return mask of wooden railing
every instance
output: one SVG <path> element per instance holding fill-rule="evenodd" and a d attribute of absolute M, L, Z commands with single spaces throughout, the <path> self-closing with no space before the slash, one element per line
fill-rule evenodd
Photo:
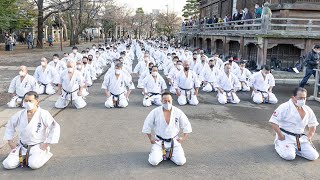
<path fill-rule="evenodd" d="M 250 34 L 273 35 L 296 36 L 303 36 L 320 37 L 320 20 L 316 19 L 287 18 L 272 18 L 264 17 L 264 18 L 245 20 L 225 22 L 221 23 L 209 24 L 203 24 L 190 26 L 186 26 L 182 27 L 181 32 L 183 34 L 202 34 L 206 35 L 225 34 Z"/>

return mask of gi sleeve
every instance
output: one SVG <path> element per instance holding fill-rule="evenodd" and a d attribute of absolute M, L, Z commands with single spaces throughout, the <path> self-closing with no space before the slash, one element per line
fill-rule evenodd
<path fill-rule="evenodd" d="M 18 123 L 18 121 L 22 111 L 21 111 L 17 113 L 13 116 L 11 118 L 6 125 L 6 131 L 5 129 L 4 139 L 5 141 L 9 140 L 13 140 L 15 132 L 16 132 L 16 129 L 15 129 Z"/>
<path fill-rule="evenodd" d="M 130 77 L 128 76 L 126 76 L 125 79 L 126 87 L 131 90 L 135 89 L 135 87 Z"/>
<path fill-rule="evenodd" d="M 149 134 L 151 134 L 153 127 L 154 129 L 155 119 L 155 110 L 154 110 L 150 112 L 146 118 L 144 122 L 143 128 L 142 129 L 142 133 Z"/>
<path fill-rule="evenodd" d="M 319 124 L 315 115 L 312 109 L 310 108 L 308 108 L 309 113 L 309 117 L 308 124 L 307 123 L 308 127 L 315 127 L 319 125 Z"/>
<path fill-rule="evenodd" d="M 199 81 L 198 75 L 194 72 L 193 71 L 194 81 L 194 86 L 197 88 L 199 88 L 201 84 L 200 79 Z"/>
<path fill-rule="evenodd" d="M 182 128 L 183 133 L 191 133 L 192 131 L 191 123 L 189 121 L 186 115 L 180 110 L 180 115 L 181 113 L 180 117 L 180 121 L 179 123 L 180 125 L 181 130 Z"/>
<path fill-rule="evenodd" d="M 39 86 L 36 80 L 32 77 L 32 80 L 30 80 L 31 86 L 32 88 L 31 89 L 36 92 L 38 92 L 39 88 Z"/>
<path fill-rule="evenodd" d="M 287 108 L 286 108 L 285 104 L 283 104 L 279 106 L 273 113 L 269 121 L 271 123 L 273 123 L 279 125 L 281 123 L 282 119 L 286 113 Z"/>
<path fill-rule="evenodd" d="M 15 77 L 10 83 L 10 85 L 8 89 L 8 93 L 15 93 L 16 89 L 16 81 L 17 77 Z"/>
<path fill-rule="evenodd" d="M 164 79 L 161 79 L 161 90 L 166 90 L 167 88 L 167 87 L 166 83 Z"/>
<path fill-rule="evenodd" d="M 254 87 L 256 79 L 255 76 L 255 74 L 252 74 L 249 78 L 249 85 L 252 87 Z"/>
<path fill-rule="evenodd" d="M 103 83 L 102 82 L 102 87 L 100 88 L 107 90 L 109 89 L 110 78 L 109 77 L 111 76 L 105 76 Z"/>
<path fill-rule="evenodd" d="M 47 129 L 48 135 L 46 141 L 45 139 L 45 143 L 54 144 L 58 143 L 59 142 L 60 134 L 60 126 L 54 119 L 49 112 L 45 112 L 47 113 L 43 113 L 44 115 L 43 120 L 44 125 Z"/>

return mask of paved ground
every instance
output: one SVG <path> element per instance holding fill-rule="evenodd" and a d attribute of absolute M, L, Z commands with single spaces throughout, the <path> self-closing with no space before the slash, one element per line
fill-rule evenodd
<path fill-rule="evenodd" d="M 148 139 L 140 132 L 146 115 L 155 107 L 146 108 L 142 106 L 142 96 L 140 90 L 134 90 L 130 100 L 129 106 L 125 109 L 104 109 L 105 98 L 101 89 L 101 78 L 94 85 L 90 90 L 91 94 L 87 97 L 88 106 L 83 110 L 67 109 L 60 112 L 52 109 L 55 113 L 59 112 L 55 117 L 61 127 L 61 134 L 60 143 L 52 147 L 53 157 L 43 168 L 33 171 L 26 168 L 7 171 L 0 168 L 0 179 L 42 179 L 46 178 L 53 179 L 319 179 L 320 173 L 318 169 L 320 161 L 310 162 L 301 158 L 288 162 L 281 159 L 276 153 L 273 147 L 274 134 L 268 124 L 268 120 L 274 109 L 279 105 L 257 105 L 252 103 L 249 93 L 238 93 L 241 100 L 239 105 L 219 105 L 215 93 L 205 93 L 201 92 L 199 97 L 200 103 L 197 107 L 189 106 L 180 107 L 187 115 L 192 123 L 193 129 L 190 139 L 183 144 L 187 159 L 186 165 L 179 167 L 168 161 L 162 163 L 157 167 L 150 166 L 147 161 L 150 145 Z M 275 91 L 281 103 L 287 101 L 294 86 L 286 85 L 276 86 Z M 320 108 L 319 103 L 313 102 L 308 103 L 320 118 Z M 43 101 L 46 108 L 53 107 L 55 96 Z M 0 152 L 0 161 L 6 157 L 9 147 L 4 147 Z M 315 146 L 320 149 L 320 139 L 317 133 L 314 142 Z"/>

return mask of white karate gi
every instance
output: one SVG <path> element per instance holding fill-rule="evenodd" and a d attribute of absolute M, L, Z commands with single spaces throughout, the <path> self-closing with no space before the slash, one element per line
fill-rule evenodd
<path fill-rule="evenodd" d="M 273 104 L 275 104 L 279 101 L 278 100 L 275 95 L 271 92 L 268 92 L 268 90 L 271 86 L 275 86 L 275 81 L 273 75 L 270 73 L 266 75 L 265 79 L 264 79 L 261 71 L 253 74 L 250 78 L 250 85 L 259 91 L 260 92 L 254 93 L 256 92 L 252 92 L 253 101 L 258 104 L 264 103 L 265 102 Z"/>
<path fill-rule="evenodd" d="M 40 144 L 43 143 L 55 144 L 58 143 L 60 135 L 60 127 L 58 123 L 54 119 L 49 112 L 38 107 L 38 108 L 30 122 L 28 124 L 27 110 L 22 110 L 16 113 L 9 121 L 6 126 L 6 132 L 5 130 L 4 140 L 13 140 L 16 130 L 18 131 L 19 139 L 19 144 L 16 148 L 12 150 L 8 156 L 3 162 L 4 168 L 9 169 L 13 169 L 19 166 L 19 151 L 22 147 L 22 155 L 26 155 L 27 149 L 22 146 L 21 143 L 28 145 L 35 145 L 30 150 L 28 162 L 28 166 L 33 169 L 37 169 L 43 166 L 53 155 L 50 151 L 50 146 L 44 151 L 40 149 Z"/>
<path fill-rule="evenodd" d="M 243 91 L 250 91 L 250 88 L 249 79 L 252 74 L 247 68 L 244 68 L 242 71 L 241 68 L 239 68 L 239 69 L 235 74 L 238 78 L 241 84 L 241 88 L 238 90 Z"/>
<path fill-rule="evenodd" d="M 58 84 L 59 80 L 59 74 L 54 67 L 47 65 L 46 69 L 43 72 L 43 68 L 42 66 L 38 66 L 35 71 L 34 76 L 37 81 L 38 81 L 39 85 L 38 95 L 39 94 L 48 94 L 50 95 L 55 93 L 55 90 L 52 84 Z"/>
<path fill-rule="evenodd" d="M 83 55 L 78 52 L 74 53 L 73 52 L 69 54 L 69 57 L 75 62 L 82 60 L 83 56 Z"/>
<path fill-rule="evenodd" d="M 144 97 L 143 101 L 143 105 L 147 107 L 152 105 L 153 104 L 158 105 L 158 106 L 162 105 L 161 100 L 161 94 L 167 87 L 165 81 L 161 76 L 160 74 L 157 75 L 156 80 L 155 80 L 153 76 L 149 74 L 150 75 L 147 75 L 143 81 L 143 84 L 144 90 L 147 94 Z"/>
<path fill-rule="evenodd" d="M 239 103 L 240 101 L 239 97 L 233 92 L 230 90 L 237 90 L 242 87 L 241 86 L 240 82 L 236 76 L 231 72 L 230 71 L 229 78 L 225 72 L 221 71 L 221 72 L 217 79 L 217 83 L 216 83 L 215 87 L 218 87 L 224 90 L 224 93 L 220 93 L 220 90 L 218 93 L 218 100 L 220 104 L 225 104 L 229 102 L 235 104 Z"/>
<path fill-rule="evenodd" d="M 290 98 L 290 100 L 282 104 L 275 110 L 269 121 L 270 122 L 276 124 L 281 128 L 292 133 L 297 134 L 303 134 L 306 126 L 310 127 L 314 127 L 319 125 L 316 117 L 314 113 L 310 107 L 306 105 L 302 106 L 302 107 L 305 112 L 305 117 L 302 119 L 296 107 Z M 314 160 L 318 159 L 319 155 L 317 151 L 313 146 L 305 135 L 304 135 L 299 138 L 301 146 L 301 151 L 299 151 L 297 146 L 296 137 L 288 134 L 284 132 L 281 132 L 285 135 L 285 140 L 281 141 L 278 138 L 277 133 L 274 141 L 275 145 L 275 148 L 277 152 L 283 159 L 287 160 L 291 160 L 295 159 L 296 155 L 303 157 L 309 160 Z"/>
<path fill-rule="evenodd" d="M 102 89 L 108 90 L 111 94 L 110 97 L 108 97 L 105 103 L 105 106 L 108 108 L 113 108 L 114 106 L 114 101 L 118 101 L 118 107 L 127 107 L 128 105 L 128 101 L 126 97 L 125 96 L 126 91 L 127 93 L 127 88 L 133 90 L 131 89 L 135 89 L 131 80 L 130 81 L 130 77 L 128 76 L 123 72 L 122 71 L 117 80 L 115 73 L 111 73 L 107 76 L 105 76 L 104 81 L 102 84 Z"/>
<path fill-rule="evenodd" d="M 165 139 L 173 138 L 174 144 L 173 153 L 171 159 L 174 163 L 178 165 L 182 165 L 186 163 L 186 159 L 185 156 L 184 151 L 181 145 L 177 140 L 181 128 L 184 133 L 191 133 L 192 131 L 191 125 L 188 119 L 184 113 L 179 109 L 172 105 L 171 115 L 169 124 L 167 124 L 163 114 L 163 107 L 158 107 L 151 111 L 146 118 L 143 127 L 142 132 L 146 134 L 151 134 L 152 130 L 154 130 L 155 134 Z M 162 141 L 155 141 L 157 142 L 152 145 L 151 151 L 149 155 L 149 159 L 148 160 L 150 164 L 155 166 L 159 164 L 163 159 L 162 145 Z M 166 142 L 164 143 L 167 153 L 168 153 L 171 146 L 171 142 Z M 157 140 L 159 139 L 156 137 Z"/>
<path fill-rule="evenodd" d="M 196 73 L 191 70 L 188 71 L 188 77 L 186 76 L 184 71 L 182 70 L 177 76 L 176 82 L 175 84 L 175 88 L 180 90 L 181 95 L 178 97 L 178 101 L 179 105 L 185 105 L 188 103 L 191 105 L 198 105 L 199 103 L 197 96 L 194 95 L 195 91 L 195 88 L 199 88 L 200 86 L 200 82 Z"/>
<path fill-rule="evenodd" d="M 77 109 L 79 109 L 84 108 L 87 104 L 84 99 L 80 96 L 78 95 L 79 89 L 79 88 L 84 86 L 84 79 L 82 75 L 78 70 L 74 70 L 74 72 L 70 80 L 69 76 L 68 69 L 61 74 L 59 85 L 60 83 L 62 87 L 62 93 L 59 97 L 59 98 L 55 104 L 55 107 L 59 109 L 66 108 L 72 99 L 72 104 L 74 104 Z"/>
<path fill-rule="evenodd" d="M 203 69 L 210 68 L 208 64 L 206 63 L 200 63 L 202 62 L 198 63 L 194 66 L 193 71 L 199 76 L 202 72 L 203 71 L 205 70 Z"/>
<path fill-rule="evenodd" d="M 27 92 L 32 91 L 38 92 L 38 85 L 36 79 L 32 76 L 28 74 L 27 74 L 21 82 L 21 78 L 19 75 L 14 78 L 11 82 L 8 91 L 8 93 L 12 93 L 11 94 L 15 93 L 16 95 L 7 103 L 8 107 L 12 108 L 14 107 L 18 107 L 21 105 L 23 97 Z"/>
<path fill-rule="evenodd" d="M 137 75 L 139 76 L 137 88 L 143 88 L 143 82 L 142 84 L 143 79 L 139 77 L 146 71 L 149 71 L 149 65 L 150 61 L 147 62 L 147 63 L 144 61 L 139 61 L 137 65 L 135 67 L 133 73 L 139 74 Z"/>
<path fill-rule="evenodd" d="M 172 82 L 172 84 L 170 84 L 170 91 L 172 94 L 176 94 L 176 92 L 175 85 L 178 74 L 182 71 L 184 70 L 180 70 L 180 71 L 175 67 L 169 72 L 168 76 L 168 80 L 169 78 Z"/>
<path fill-rule="evenodd" d="M 65 62 L 61 60 L 57 60 L 59 61 L 56 63 L 53 61 L 51 61 L 47 64 L 50 66 L 54 67 L 56 71 L 57 73 L 58 71 L 59 75 L 65 70 L 67 69 L 67 66 Z"/>
<path fill-rule="evenodd" d="M 219 70 L 214 67 L 212 69 L 209 67 L 207 68 L 205 68 L 200 75 L 200 80 L 205 84 L 202 90 L 205 92 L 209 92 L 216 91 L 216 87 L 215 86 L 217 79 L 217 78 L 219 75 L 220 70 Z"/>

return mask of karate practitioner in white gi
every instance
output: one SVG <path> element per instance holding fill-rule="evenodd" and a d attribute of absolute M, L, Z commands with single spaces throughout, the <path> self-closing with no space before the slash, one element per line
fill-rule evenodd
<path fill-rule="evenodd" d="M 60 79 L 60 81 L 58 85 L 58 94 L 60 95 L 55 105 L 56 108 L 61 109 L 65 108 L 70 104 L 68 103 L 74 104 L 77 109 L 79 109 L 84 108 L 87 104 L 83 98 L 82 95 L 83 95 L 84 79 L 80 71 L 76 70 L 74 61 L 69 61 L 67 64 L 67 70 L 62 73 Z"/>
<path fill-rule="evenodd" d="M 272 94 L 272 90 L 275 85 L 275 81 L 273 76 L 270 72 L 270 67 L 266 65 L 264 65 L 263 67 L 262 65 L 262 70 L 253 74 L 250 78 L 250 83 L 248 83 L 252 86 L 253 90 L 252 95 L 253 99 L 253 103 L 254 102 L 258 104 L 265 103 L 275 104 L 279 101 L 278 100 L 273 92 Z"/>
<path fill-rule="evenodd" d="M 44 57 L 42 58 L 41 59 L 41 65 L 37 67 L 34 73 L 34 76 L 37 81 L 39 85 L 38 94 L 48 94 L 50 95 L 55 93 L 56 92 L 53 86 L 54 84 L 58 84 L 59 78 L 59 74 L 54 67 L 48 65 L 48 62 L 46 58 Z"/>
<path fill-rule="evenodd" d="M 191 105 L 198 105 L 199 103 L 198 98 L 197 100 L 198 91 L 200 86 L 200 82 L 197 75 L 194 71 L 190 70 L 190 65 L 189 61 L 184 61 L 183 64 L 184 69 L 177 76 L 177 80 L 175 84 L 176 93 L 178 97 L 178 101 L 179 105 L 185 105 L 188 103 Z"/>
<path fill-rule="evenodd" d="M 35 78 L 32 76 L 28 74 L 28 70 L 26 66 L 20 66 L 19 73 L 11 82 L 8 91 L 8 93 L 12 94 L 12 99 L 7 103 L 8 107 L 12 108 L 17 107 L 22 107 L 22 101 L 25 94 L 30 91 L 38 91 L 38 84 Z"/>
<path fill-rule="evenodd" d="M 239 97 L 236 94 L 236 93 L 241 86 L 240 82 L 236 76 L 232 73 L 232 68 L 231 64 L 228 63 L 224 65 L 224 71 L 222 71 L 219 75 L 217 79 L 217 82 L 215 86 L 218 90 L 218 100 L 220 104 L 224 104 L 229 103 L 238 104 L 240 101 Z"/>
<path fill-rule="evenodd" d="M 66 68 L 66 63 L 63 61 L 59 59 L 59 55 L 58 54 L 54 54 L 53 56 L 53 60 L 48 63 L 48 65 L 54 67 L 57 73 L 58 71 L 59 75 L 65 70 L 66 70 L 67 66 Z"/>
<path fill-rule="evenodd" d="M 250 91 L 249 79 L 252 74 L 245 66 L 246 66 L 246 63 L 243 61 L 240 62 L 240 67 L 238 71 L 235 74 L 238 78 L 241 84 L 241 88 L 238 90 L 243 91 Z"/>
<path fill-rule="evenodd" d="M 39 105 L 39 96 L 35 91 L 30 91 L 25 94 L 24 101 L 24 105 L 25 109 L 18 112 L 10 119 L 6 126 L 4 140 L 7 140 L 9 145 L 12 150 L 8 156 L 3 162 L 3 167 L 6 169 L 12 169 L 16 168 L 20 165 L 22 168 L 25 165 L 33 169 L 37 169 L 43 166 L 53 155 L 50 151 L 50 145 L 58 143 L 60 135 L 60 126 L 54 119 L 49 112 L 43 109 Z M 13 142 L 16 130 L 18 133 L 18 142 Z"/>
<path fill-rule="evenodd" d="M 276 152 L 285 160 L 293 160 L 297 155 L 312 161 L 318 159 L 319 155 L 317 151 L 313 145 L 311 140 L 315 134 L 316 128 L 319 124 L 315 115 L 313 111 L 310 107 L 305 104 L 307 97 L 307 90 L 303 88 L 299 87 L 294 90 L 293 96 L 290 99 L 290 100 L 280 105 L 274 112 L 269 121 L 276 134 L 275 140 L 274 140 Z M 304 132 L 307 125 L 308 127 L 308 131 L 305 135 Z"/>
<path fill-rule="evenodd" d="M 217 69 L 215 65 L 216 61 L 214 59 L 210 59 L 209 62 L 209 67 L 205 68 L 201 73 L 200 76 L 200 80 L 201 80 L 203 85 L 203 89 L 201 89 L 205 92 L 210 92 L 217 91 L 216 87 L 215 86 L 217 79 L 220 73 L 221 73 L 219 69 Z"/>
<path fill-rule="evenodd" d="M 174 68 L 172 68 L 168 75 L 168 79 L 170 87 L 170 91 L 172 94 L 176 94 L 175 84 L 177 79 L 178 74 L 182 71 L 183 71 L 183 68 L 182 61 L 178 60 L 176 63 Z"/>
<path fill-rule="evenodd" d="M 151 69 L 151 74 L 147 75 L 143 81 L 144 93 L 143 105 L 147 107 L 152 106 L 150 105 L 154 104 L 158 106 L 162 105 L 161 100 L 161 95 L 167 88 L 165 81 L 158 72 L 158 68 L 157 66 L 153 66 Z"/>
<path fill-rule="evenodd" d="M 123 108 L 128 106 L 128 101 L 131 90 L 135 88 L 134 87 L 130 77 L 125 74 L 122 70 L 123 65 L 122 63 L 119 63 L 115 64 L 115 69 L 114 73 L 111 73 L 107 75 L 109 76 L 105 76 L 104 81 L 102 84 L 102 89 L 106 90 L 105 91 L 105 94 L 107 98 L 105 105 L 108 108 L 118 107 Z"/>
<path fill-rule="evenodd" d="M 151 165 L 155 166 L 158 165 L 161 161 L 169 159 L 178 165 L 184 165 L 186 162 L 186 158 L 181 144 L 188 138 L 188 134 L 192 132 L 191 124 L 185 114 L 181 110 L 176 107 L 172 106 L 172 97 L 170 93 L 162 93 L 162 106 L 156 108 L 149 113 L 145 120 L 143 127 L 142 132 L 146 134 L 148 137 L 152 146 L 148 161 Z M 183 136 L 179 138 L 180 129 L 182 130 Z M 152 131 L 156 132 L 155 133 L 155 137 L 152 137 Z"/>

